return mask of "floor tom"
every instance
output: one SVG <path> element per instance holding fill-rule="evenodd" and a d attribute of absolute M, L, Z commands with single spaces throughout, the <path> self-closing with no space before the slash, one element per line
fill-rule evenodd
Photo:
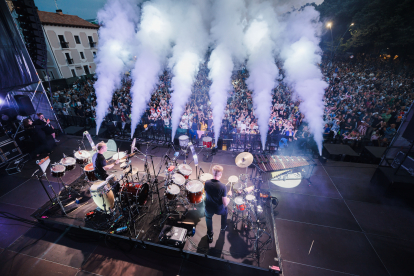
<path fill-rule="evenodd" d="M 202 202 L 203 201 L 203 197 L 204 187 L 203 183 L 198 180 L 192 180 L 188 182 L 186 186 L 187 196 L 188 201 L 193 204 L 197 204 Z"/>

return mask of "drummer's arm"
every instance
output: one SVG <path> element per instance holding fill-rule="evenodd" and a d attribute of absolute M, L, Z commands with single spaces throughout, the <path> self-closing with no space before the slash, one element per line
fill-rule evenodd
<path fill-rule="evenodd" d="M 113 164 L 106 165 L 102 168 L 106 171 L 113 168 L 115 165 L 119 163 L 119 159 Z"/>
<path fill-rule="evenodd" d="M 114 164 L 109 164 L 111 165 L 107 165 L 102 168 L 106 171 L 114 167 L 116 165 Z"/>
<path fill-rule="evenodd" d="M 227 207 L 230 202 L 230 198 L 226 197 L 222 197 L 222 201 L 224 206 Z M 232 194 L 231 189 L 227 194 L 228 196 L 232 196 Z"/>

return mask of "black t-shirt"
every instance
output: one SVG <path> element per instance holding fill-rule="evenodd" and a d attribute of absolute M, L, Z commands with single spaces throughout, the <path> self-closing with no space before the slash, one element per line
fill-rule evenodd
<path fill-rule="evenodd" d="M 103 167 L 106 166 L 106 161 L 105 157 L 101 154 L 99 153 L 95 153 L 92 158 L 93 165 L 95 172 L 96 172 L 101 175 L 105 175 L 106 173 L 106 172 Z"/>
<path fill-rule="evenodd" d="M 212 179 L 205 182 L 205 191 L 206 195 L 205 204 L 205 208 L 210 211 L 217 212 L 219 212 L 225 208 L 223 204 L 222 197 L 225 197 L 227 194 L 227 189 L 225 185 L 219 181 L 214 179 Z"/>

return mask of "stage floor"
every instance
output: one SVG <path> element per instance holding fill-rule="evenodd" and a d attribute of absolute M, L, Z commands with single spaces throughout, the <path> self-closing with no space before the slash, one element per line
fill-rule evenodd
<path fill-rule="evenodd" d="M 411 231 L 414 225 L 414 214 L 409 194 L 402 195 L 398 193 L 398 187 L 384 187 L 370 181 L 376 167 L 372 165 L 329 161 L 323 166 L 317 161 L 310 183 L 304 179 L 297 187 L 283 188 L 271 183 L 266 183 L 272 195 L 279 199 L 274 215 L 277 235 L 280 247 L 284 275 L 409 275 L 411 271 L 411 261 L 414 256 L 414 236 Z M 92 233 L 57 225 L 52 228 L 47 228 L 36 222 L 30 215 L 36 212 L 48 199 L 37 179 L 29 179 L 37 167 L 33 160 L 25 165 L 23 172 L 9 177 L 4 170 L 0 172 L 0 262 L 0 275 L 92 275 L 118 275 L 122 273 L 141 275 L 256 275 L 257 271 L 244 267 L 237 269 L 233 267 L 216 267 L 207 261 L 187 259 L 180 256 L 171 256 L 138 247 L 131 247 L 129 241 L 116 241 L 112 239 L 99 239 Z M 208 245 L 205 235 L 205 223 L 202 204 L 197 209 L 189 211 L 185 219 L 198 218 L 195 236 L 186 242 L 184 250 L 250 265 L 266 266 L 275 264 L 275 243 L 259 262 L 245 253 L 251 245 L 247 234 L 238 226 L 237 231 L 230 227 L 223 235 L 219 230 L 219 216 L 214 217 L 215 238 L 212 244 Z M 220 152 L 212 158 L 200 161 L 200 165 L 206 173 L 214 163 L 223 164 L 225 171 L 224 179 L 231 175 L 237 175 L 246 171 L 235 166 L 232 152 Z M 53 162 L 77 148 L 79 137 L 65 136 L 51 156 Z M 70 218 L 55 218 L 63 223 L 77 225 L 94 204 L 90 199 L 87 204 L 70 213 Z M 144 229 L 139 236 L 155 243 L 157 228 L 146 220 L 147 215 L 139 221 L 143 224 L 148 224 L 154 229 Z M 154 156 L 154 166 L 165 152 L 163 148 L 155 148 L 151 152 Z M 72 175 L 68 173 L 63 178 L 66 184 L 75 181 L 80 174 L 75 170 Z M 127 150 L 131 143 L 121 142 L 119 146 L 121 150 Z M 57 182 L 52 182 L 53 187 L 59 189 Z M 153 207 L 158 203 L 154 197 Z M 137 164 L 139 170 L 144 169 Z"/>

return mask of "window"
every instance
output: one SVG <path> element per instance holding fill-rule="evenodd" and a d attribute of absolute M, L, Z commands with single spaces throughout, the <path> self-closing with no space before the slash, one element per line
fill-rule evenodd
<path fill-rule="evenodd" d="M 79 37 L 79 36 L 74 35 L 76 36 L 74 36 L 76 44 L 81 44 Z"/>
<path fill-rule="evenodd" d="M 93 52 L 93 55 L 95 59 L 96 57 L 96 52 Z"/>
<path fill-rule="evenodd" d="M 77 76 L 75 70 L 73 69 L 71 69 L 72 75 L 74 77 L 76 77 Z"/>
<path fill-rule="evenodd" d="M 65 41 L 64 36 L 62 35 L 58 35 L 59 40 L 62 48 L 69 48 L 69 43 Z"/>
<path fill-rule="evenodd" d="M 95 48 L 96 46 L 96 42 L 94 42 L 92 36 L 88 36 L 89 43 L 91 48 Z"/>
<path fill-rule="evenodd" d="M 84 53 L 82 52 L 80 52 L 81 59 L 85 59 Z"/>
<path fill-rule="evenodd" d="M 58 35 L 59 40 L 62 44 L 63 42 L 64 44 L 65 40 L 63 35 Z"/>
<path fill-rule="evenodd" d="M 54 75 L 52 71 L 50 71 L 50 76 L 53 78 L 51 79 L 55 79 Z"/>
<path fill-rule="evenodd" d="M 68 63 L 69 64 L 73 64 L 74 63 L 69 54 L 70 53 L 65 53 L 66 59 Z"/>
<path fill-rule="evenodd" d="M 85 74 L 89 75 L 90 73 L 88 66 L 89 65 L 85 65 L 84 68 Z"/>
<path fill-rule="evenodd" d="M 48 76 L 47 75 L 45 71 L 43 71 L 44 77 Z"/>

